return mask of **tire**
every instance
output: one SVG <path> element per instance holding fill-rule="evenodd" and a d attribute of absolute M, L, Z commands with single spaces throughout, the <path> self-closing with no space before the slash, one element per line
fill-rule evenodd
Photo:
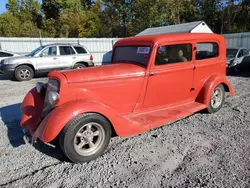
<path fill-rule="evenodd" d="M 61 149 L 69 160 L 75 163 L 83 163 L 88 162 L 97 158 L 105 151 L 110 141 L 112 132 L 111 126 L 108 120 L 102 116 L 98 114 L 92 113 L 87 113 L 78 116 L 69 122 L 61 132 L 59 136 L 59 141 Z"/>
<path fill-rule="evenodd" d="M 16 80 L 21 81 L 26 81 L 31 80 L 34 76 L 34 72 L 32 68 L 26 65 L 22 65 L 18 67 L 17 67 L 15 71 L 15 75 L 14 75 Z"/>
<path fill-rule="evenodd" d="M 87 68 L 85 67 L 87 66 L 82 63 L 76 63 L 74 67 L 74 69 L 78 69 Z"/>
<path fill-rule="evenodd" d="M 210 100 L 207 110 L 210 113 L 214 113 L 220 110 L 224 103 L 225 97 L 225 90 L 223 85 L 222 84 L 218 84 L 220 85 L 217 85 L 214 89 L 211 97 Z"/>

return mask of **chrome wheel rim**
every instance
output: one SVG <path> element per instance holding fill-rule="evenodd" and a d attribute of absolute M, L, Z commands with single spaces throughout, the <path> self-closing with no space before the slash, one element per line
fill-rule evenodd
<path fill-rule="evenodd" d="M 217 87 L 213 92 L 211 99 L 211 105 L 213 108 L 217 108 L 221 105 L 223 98 L 223 93 L 221 88 L 219 87 Z"/>
<path fill-rule="evenodd" d="M 74 141 L 74 147 L 76 152 L 80 155 L 85 156 L 89 156 L 95 154 L 102 146 L 104 142 L 105 138 L 105 132 L 103 128 L 100 124 L 95 122 L 91 122 L 84 125 L 79 129 L 75 136 Z"/>
<path fill-rule="evenodd" d="M 26 79 L 30 77 L 31 73 L 28 69 L 21 69 L 19 74 L 22 79 Z"/>

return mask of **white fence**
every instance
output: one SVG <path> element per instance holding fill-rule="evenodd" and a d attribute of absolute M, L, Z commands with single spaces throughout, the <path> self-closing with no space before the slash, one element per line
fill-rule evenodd
<path fill-rule="evenodd" d="M 94 56 L 94 61 L 95 65 L 105 64 L 110 62 L 111 53 L 113 45 L 120 38 L 80 38 L 82 39 L 74 38 L 8 38 L 0 37 L 0 49 L 9 51 L 14 52 L 18 54 L 26 54 L 41 45 L 52 43 L 77 43 L 86 46 Z M 222 35 L 226 38 L 228 47 L 244 47 L 250 49 L 250 33 L 238 33 L 234 34 L 228 34 Z"/>
<path fill-rule="evenodd" d="M 241 33 L 229 34 L 225 34 L 224 36 L 227 40 L 227 46 L 230 47 L 243 47 L 249 49 L 250 49 L 250 32 L 245 32 L 247 33 Z"/>
<path fill-rule="evenodd" d="M 19 54 L 26 54 L 41 45 L 49 44 L 54 43 L 69 43 L 80 44 L 84 46 L 93 54 L 95 66 L 96 65 L 104 64 L 110 62 L 112 48 L 114 43 L 118 40 L 120 39 L 116 38 L 84 38 L 80 39 L 76 38 L 8 38 L 0 37 L 0 49 L 5 50 L 6 50 Z"/>

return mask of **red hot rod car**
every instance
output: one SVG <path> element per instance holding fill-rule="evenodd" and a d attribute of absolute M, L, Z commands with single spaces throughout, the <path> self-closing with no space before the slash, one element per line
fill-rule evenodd
<path fill-rule="evenodd" d="M 150 36 L 138 36 L 119 40 L 114 46 L 110 65 L 92 67 L 87 69 L 60 71 L 54 71 L 50 73 L 48 83 L 37 83 L 36 87 L 29 91 L 23 100 L 21 108 L 22 113 L 21 126 L 28 131 L 34 142 L 37 138 L 46 143 L 58 138 L 61 149 L 70 160 L 77 163 L 83 163 L 94 159 L 101 155 L 108 146 L 112 133 L 123 137 L 138 134 L 190 115 L 206 108 L 209 113 L 217 112 L 223 106 L 225 92 L 229 92 L 231 96 L 236 95 L 226 77 L 226 45 L 225 40 L 222 36 L 215 34 L 197 34 L 187 33 L 185 34 L 166 34 Z"/>

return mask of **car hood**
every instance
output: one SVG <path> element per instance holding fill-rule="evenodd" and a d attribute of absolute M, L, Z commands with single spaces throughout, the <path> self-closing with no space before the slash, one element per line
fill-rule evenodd
<path fill-rule="evenodd" d="M 125 63 L 118 63 L 114 64 L 107 65 L 92 67 L 88 68 L 71 70 L 61 71 L 64 75 L 69 83 L 73 83 L 87 81 L 87 82 L 92 81 L 101 81 L 113 79 L 120 79 L 124 78 L 133 77 L 144 76 L 145 74 L 145 68 L 138 65 L 131 64 Z"/>
<path fill-rule="evenodd" d="M 30 59 L 33 57 L 21 56 L 14 56 L 10 57 L 3 60 L 8 60 L 11 64 L 14 63 L 12 64 L 17 63 L 28 62 L 26 61 Z"/>

